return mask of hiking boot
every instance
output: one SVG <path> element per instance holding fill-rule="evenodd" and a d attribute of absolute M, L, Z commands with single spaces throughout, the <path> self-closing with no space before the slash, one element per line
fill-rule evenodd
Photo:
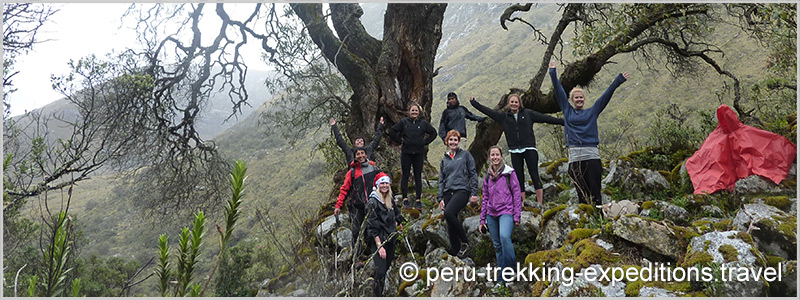
<path fill-rule="evenodd" d="M 415 203 L 415 208 L 420 209 L 422 209 L 423 206 L 421 201 L 419 200 L 418 199 Z"/>
<path fill-rule="evenodd" d="M 403 200 L 403 207 L 407 208 L 411 208 L 409 200 L 407 198 Z"/>
<path fill-rule="evenodd" d="M 471 249 L 470 245 L 468 243 L 462 242 L 460 249 L 457 255 L 457 257 L 462 258 L 462 259 L 466 257 Z"/>

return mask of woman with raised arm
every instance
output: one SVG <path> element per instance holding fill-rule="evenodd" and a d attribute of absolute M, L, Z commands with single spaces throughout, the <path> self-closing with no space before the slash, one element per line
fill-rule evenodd
<path fill-rule="evenodd" d="M 415 206 L 418 210 L 422 208 L 421 196 L 422 192 L 422 170 L 427 151 L 424 147 L 431 143 L 437 136 L 436 130 L 426 120 L 419 118 L 421 111 L 421 107 L 417 102 L 413 102 L 409 107 L 409 117 L 402 120 L 391 127 L 389 131 L 390 137 L 396 142 L 402 144 L 400 157 L 402 174 L 401 183 L 401 189 L 403 200 L 403 206 L 407 208 L 411 206 L 407 196 L 408 190 L 408 181 L 412 165 L 414 169 L 414 180 L 416 192 L 416 201 Z"/>
<path fill-rule="evenodd" d="M 524 184 L 524 167 L 526 163 L 535 188 L 537 203 L 543 203 L 543 187 L 538 172 L 538 164 L 539 156 L 533 129 L 533 123 L 545 123 L 559 125 L 564 125 L 563 119 L 557 118 L 543 114 L 533 110 L 524 108 L 521 102 L 520 96 L 516 94 L 510 94 L 507 99 L 507 105 L 508 111 L 496 111 L 482 105 L 473 98 L 470 98 L 471 105 L 499 123 L 503 127 L 511 158 L 512 165 L 516 173 L 521 190 L 523 199 L 526 198 Z"/>
<path fill-rule="evenodd" d="M 374 136 L 370 145 L 365 147 L 365 141 L 363 137 L 359 136 L 356 137 L 353 142 L 354 147 L 350 147 L 340 132 L 334 118 L 330 118 L 329 123 L 334 134 L 337 144 L 341 149 L 345 156 L 348 166 L 354 159 L 355 148 L 363 148 L 366 150 L 367 160 L 374 160 L 374 153 L 378 146 L 383 132 L 384 119 L 381 117 L 377 126 Z"/>
<path fill-rule="evenodd" d="M 450 130 L 446 136 L 446 143 L 448 150 L 444 155 L 440 165 L 438 199 L 446 221 L 450 247 L 449 254 L 465 258 L 471 248 L 458 213 L 466 206 L 468 201 L 475 203 L 478 199 L 478 177 L 474 160 L 470 152 L 460 148 L 459 144 L 461 137 L 457 130 Z"/>
<path fill-rule="evenodd" d="M 585 108 L 585 95 L 583 90 L 577 87 L 573 88 L 568 97 L 557 76 L 555 62 L 550 62 L 549 71 L 556 98 L 564 116 L 565 124 L 565 139 L 568 147 L 569 175 L 577 187 L 578 191 L 579 202 L 597 205 L 602 205 L 601 190 L 601 183 L 602 167 L 598 148 L 599 140 L 597 121 L 599 115 L 607 105 L 616 89 L 630 77 L 629 73 L 625 72 L 618 75 L 602 95 L 595 102 L 591 107 Z"/>

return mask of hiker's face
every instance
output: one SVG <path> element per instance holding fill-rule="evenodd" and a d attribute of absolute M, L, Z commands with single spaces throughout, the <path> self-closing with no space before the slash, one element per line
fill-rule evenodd
<path fill-rule="evenodd" d="M 519 110 L 520 106 L 520 101 L 518 97 L 514 96 L 508 98 L 508 105 L 512 112 L 516 112 Z"/>
<path fill-rule="evenodd" d="M 361 150 L 360 150 L 356 152 L 355 156 L 355 160 L 359 163 L 364 163 L 366 160 L 366 155 L 365 151 Z"/>
<path fill-rule="evenodd" d="M 386 182 L 381 182 L 378 187 L 380 192 L 385 194 L 386 192 L 387 194 L 390 188 L 390 183 Z"/>
<path fill-rule="evenodd" d="M 449 99 L 448 97 L 447 103 L 452 106 L 456 105 L 457 103 L 457 99 L 454 97 L 450 97 Z"/>
<path fill-rule="evenodd" d="M 413 119 L 417 119 L 417 118 L 419 115 L 419 110 L 418 106 L 414 105 L 415 106 L 411 106 L 411 107 L 409 110 L 409 116 Z"/>
<path fill-rule="evenodd" d="M 583 109 L 585 103 L 584 94 L 581 92 L 576 92 L 578 91 L 574 92 L 572 99 L 571 99 L 574 105 L 575 109 Z"/>
<path fill-rule="evenodd" d="M 354 145 L 359 148 L 365 147 L 364 146 L 365 143 L 363 138 L 358 138 L 354 141 Z"/>
<path fill-rule="evenodd" d="M 489 160 L 491 161 L 492 165 L 498 166 L 503 163 L 503 158 L 502 154 L 500 150 L 496 148 L 491 148 L 489 156 Z"/>
<path fill-rule="evenodd" d="M 447 144 L 449 149 L 452 150 L 456 150 L 459 146 L 460 139 L 457 136 L 453 135 L 447 139 Z"/>

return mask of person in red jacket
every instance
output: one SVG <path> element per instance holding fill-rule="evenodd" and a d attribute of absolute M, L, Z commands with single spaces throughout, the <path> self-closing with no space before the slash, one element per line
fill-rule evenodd
<path fill-rule="evenodd" d="M 365 148 L 356 148 L 355 153 L 355 160 L 350 164 L 351 168 L 345 176 L 344 183 L 340 188 L 340 192 L 335 205 L 334 215 L 339 215 L 345 199 L 349 197 L 348 210 L 350 214 L 352 237 L 352 241 L 354 252 L 354 260 L 361 255 L 363 239 L 358 238 L 365 236 L 361 232 L 361 226 L 366 214 L 366 204 L 368 199 L 368 195 L 372 192 L 374 178 L 380 171 L 374 162 L 367 160 L 367 154 Z"/>

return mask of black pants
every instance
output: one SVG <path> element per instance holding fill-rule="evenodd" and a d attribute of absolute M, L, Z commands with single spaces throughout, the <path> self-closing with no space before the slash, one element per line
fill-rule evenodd
<path fill-rule="evenodd" d="M 447 225 L 448 236 L 451 248 L 450 251 L 450 255 L 456 255 L 460 250 L 462 242 L 466 243 L 469 242 L 461 221 L 458 216 L 459 212 L 466 206 L 469 200 L 469 194 L 467 191 L 459 190 L 457 191 L 448 191 L 444 192 L 444 202 L 445 204 L 444 215 Z"/>
<path fill-rule="evenodd" d="M 527 150 L 522 153 L 510 153 L 511 155 L 512 166 L 514 169 L 519 180 L 521 192 L 525 192 L 525 188 L 524 164 L 527 164 L 528 171 L 533 182 L 535 189 L 542 189 L 543 187 L 538 172 L 538 151 L 534 150 Z"/>
<path fill-rule="evenodd" d="M 576 185 L 580 204 L 581 203 L 597 205 L 602 205 L 601 190 L 602 165 L 600 159 L 590 159 L 592 160 L 587 160 L 570 163 L 568 173 L 570 177 Z"/>
<path fill-rule="evenodd" d="M 420 199 L 422 191 L 422 170 L 425 157 L 425 153 L 410 154 L 406 153 L 401 153 L 401 166 L 402 172 L 401 187 L 402 195 L 404 199 L 408 198 L 408 179 L 410 174 L 410 170 L 413 164 L 414 172 L 414 180 L 416 196 L 416 200 Z"/>
<path fill-rule="evenodd" d="M 366 215 L 366 211 L 364 206 L 360 206 L 352 204 L 351 203 L 348 207 L 350 214 L 352 237 L 352 244 L 354 251 L 353 257 L 354 261 L 362 254 L 362 245 L 364 242 L 362 237 L 362 241 L 358 242 L 357 238 L 361 232 L 362 221 L 363 222 Z"/>
<path fill-rule="evenodd" d="M 388 269 L 395 257 L 395 251 L 396 243 L 394 237 L 388 241 L 383 241 L 383 246 L 386 252 L 386 259 L 382 259 L 377 251 L 377 248 L 373 240 L 373 251 L 376 252 L 374 256 L 375 269 L 373 278 L 374 280 L 373 292 L 374 296 L 379 297 L 383 296 L 385 280 Z"/>

